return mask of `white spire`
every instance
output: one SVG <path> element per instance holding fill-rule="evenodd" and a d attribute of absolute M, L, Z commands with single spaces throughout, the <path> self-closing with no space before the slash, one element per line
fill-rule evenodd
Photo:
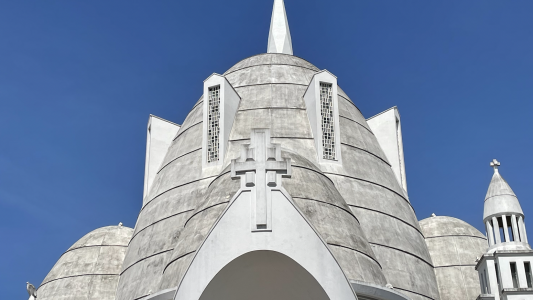
<path fill-rule="evenodd" d="M 271 21 L 268 43 L 268 48 L 267 53 L 281 53 L 286 54 L 293 55 L 292 42 L 287 18 L 284 4 L 283 0 L 274 0 L 274 3 Z"/>

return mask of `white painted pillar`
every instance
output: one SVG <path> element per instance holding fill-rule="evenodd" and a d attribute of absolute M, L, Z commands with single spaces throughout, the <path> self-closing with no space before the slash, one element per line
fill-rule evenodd
<path fill-rule="evenodd" d="M 488 275 L 488 279 L 487 280 L 489 285 L 490 293 L 495 296 L 495 300 L 499 300 L 500 299 L 499 294 L 499 290 L 497 281 L 495 264 L 494 260 L 487 260 L 486 265 L 486 267 Z"/>
<path fill-rule="evenodd" d="M 497 244 L 501 243 L 500 233 L 499 228 L 498 221 L 496 217 L 494 217 L 492 218 L 493 224 L 495 240 L 496 245 Z"/>
<path fill-rule="evenodd" d="M 523 261 L 517 261 L 516 264 L 517 268 L 518 280 L 519 281 L 518 284 L 519 288 L 527 288 L 527 281 Z"/>
<path fill-rule="evenodd" d="M 486 220 L 486 228 L 488 241 L 490 246 L 494 245 L 494 234 L 492 226 L 490 223 L 489 219 L 487 222 Z"/>
<path fill-rule="evenodd" d="M 520 216 L 518 221 L 520 233 L 520 238 L 521 242 L 528 243 L 527 236 L 525 228 L 525 224 L 524 221 L 523 216 Z"/>
<path fill-rule="evenodd" d="M 512 214 L 514 215 L 511 215 L 512 228 L 513 232 L 514 240 L 516 242 L 520 241 L 519 233 L 518 232 L 518 228 L 517 224 L 516 215 Z"/>
<path fill-rule="evenodd" d="M 510 242 L 510 238 L 509 235 L 507 222 L 506 217 L 506 215 L 503 215 L 501 216 L 503 225 L 504 232 L 505 242 Z"/>

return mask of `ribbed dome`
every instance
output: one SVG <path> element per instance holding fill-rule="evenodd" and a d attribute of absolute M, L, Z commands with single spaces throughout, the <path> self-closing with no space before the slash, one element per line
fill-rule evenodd
<path fill-rule="evenodd" d="M 424 219 L 420 221 L 421 228 L 426 238 L 426 242 L 434 264 L 441 300 L 468 300 L 475 299 L 479 294 L 479 280 L 477 271 L 475 269 L 476 259 L 482 256 L 488 247 L 487 241 L 484 235 L 471 225 L 461 220 L 452 217 L 442 216 L 437 216 Z"/>
<path fill-rule="evenodd" d="M 331 180 L 341 197 L 358 220 L 377 260 L 382 267 L 387 281 L 413 299 L 438 299 L 438 292 L 430 256 L 413 210 L 403 190 L 398 183 L 390 166 L 379 144 L 358 108 L 342 90 L 338 87 L 338 102 L 341 148 L 343 165 L 335 167 L 318 166 L 316 147 L 303 96 L 314 75 L 319 69 L 303 59 L 286 54 L 260 54 L 240 61 L 223 74 L 241 98 L 229 137 L 228 147 L 222 165 L 227 166 L 231 160 L 240 156 L 241 145 L 248 142 L 253 128 L 270 128 L 271 142 L 281 144 L 283 148 L 306 159 Z M 198 208 L 199 202 L 205 199 L 209 184 L 219 175 L 202 171 L 203 97 L 193 107 L 169 149 L 140 213 L 125 261 L 119 285 L 118 299 L 125 300 L 137 299 L 159 289 L 161 281 L 161 275 L 185 230 L 181 231 L 185 223 Z M 362 280 L 353 272 L 347 276 L 355 280 Z M 325 218 L 320 226 L 333 226 Z M 351 255 L 346 253 L 340 260 Z M 346 268 L 345 272 L 350 273 L 351 268 Z"/>
<path fill-rule="evenodd" d="M 94 230 L 80 239 L 63 254 L 46 277 L 38 290 L 38 299 L 51 300 L 93 299 L 104 300 L 114 300 L 120 271 L 127 247 L 134 229 L 121 226 L 109 226 Z"/>
<path fill-rule="evenodd" d="M 496 169 L 496 171 L 492 178 L 485 198 L 483 219 L 485 219 L 500 214 L 513 214 L 524 215 L 517 197 L 509 185 Z"/>
<path fill-rule="evenodd" d="M 283 152 L 281 156 L 291 158 L 293 173 L 291 179 L 284 179 L 282 184 L 292 197 L 299 208 L 306 216 L 324 239 L 349 279 L 384 286 L 386 281 L 380 266 L 365 237 L 356 218 L 351 212 L 348 206 L 329 178 L 321 173 L 311 162 L 295 153 Z M 231 179 L 227 168 L 210 186 L 207 197 L 200 204 L 188 220 L 170 259 L 165 271 L 160 289 L 167 289 L 178 285 L 195 252 L 203 241 L 211 228 L 240 186 L 240 181 Z"/>

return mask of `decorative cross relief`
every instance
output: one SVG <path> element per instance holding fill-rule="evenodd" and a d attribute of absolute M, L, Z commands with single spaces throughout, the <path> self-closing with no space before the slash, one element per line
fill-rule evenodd
<path fill-rule="evenodd" d="M 253 220 L 252 231 L 271 231 L 271 220 L 270 222 L 271 210 L 272 191 L 281 184 L 281 177 L 291 178 L 291 164 L 290 158 L 281 158 L 281 144 L 270 144 L 270 129 L 253 129 L 251 135 L 251 143 L 243 145 L 241 151 L 241 157 L 238 159 L 233 159 L 231 163 L 231 175 L 232 179 L 241 179 L 241 189 L 252 191 L 252 201 L 255 202 L 255 220 Z"/>

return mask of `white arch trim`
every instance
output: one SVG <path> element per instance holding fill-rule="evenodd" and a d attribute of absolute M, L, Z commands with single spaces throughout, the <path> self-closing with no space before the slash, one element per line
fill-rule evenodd
<path fill-rule="evenodd" d="M 179 286 L 174 299 L 185 300 L 198 300 L 208 285 L 221 269 L 240 256 L 253 251 L 266 250 L 278 252 L 287 256 L 300 265 L 315 278 L 330 299 L 341 300 L 356 300 L 357 298 L 347 278 L 325 243 L 303 215 L 297 208 L 287 192 L 282 189 L 272 191 L 272 231 L 251 232 L 254 211 L 250 192 L 241 190 L 237 193 L 216 223 L 195 255 Z"/>

